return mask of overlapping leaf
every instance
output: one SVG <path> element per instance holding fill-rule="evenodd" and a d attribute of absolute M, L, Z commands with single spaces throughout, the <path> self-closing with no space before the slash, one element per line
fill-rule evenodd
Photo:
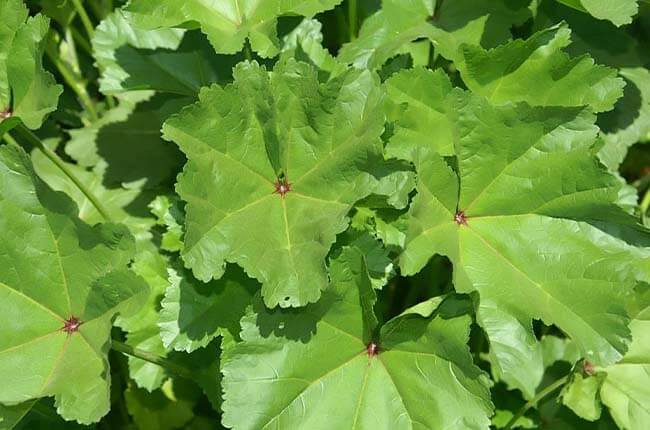
<path fill-rule="evenodd" d="M 258 287 L 256 282 L 248 277 L 238 267 L 231 267 L 221 279 L 205 284 L 195 279 L 186 271 L 169 270 L 170 284 L 165 293 L 158 323 L 165 348 L 188 352 L 207 346 L 212 340 L 221 335 L 229 335 L 238 338 L 239 322 Z"/>
<path fill-rule="evenodd" d="M 226 262 L 237 263 L 250 275 L 262 282 L 264 299 L 268 306 L 299 306 L 316 301 L 327 284 L 325 257 L 336 236 L 348 226 L 346 215 L 354 203 L 374 191 L 376 179 L 368 172 L 382 162 L 380 137 L 384 124 L 383 99 L 377 77 L 368 71 L 350 71 L 325 83 L 319 83 L 315 69 L 306 64 L 288 58 L 278 63 L 271 73 L 254 63 L 242 63 L 235 70 L 235 83 L 224 88 L 214 86 L 201 92 L 200 101 L 167 121 L 163 127 L 164 136 L 175 141 L 190 159 L 177 183 L 177 192 L 186 203 L 186 231 L 183 258 L 198 279 L 205 281 L 222 276 Z"/>
<path fill-rule="evenodd" d="M 625 229 L 636 229 L 634 241 L 647 243 L 648 234 L 614 206 L 619 188 L 617 179 L 607 173 L 595 157 L 593 145 L 597 134 L 593 115 L 578 108 L 535 108 L 522 105 L 496 108 L 479 97 L 458 97 L 457 119 L 452 122 L 457 162 L 447 161 L 436 155 L 422 155 L 415 161 L 418 174 L 418 194 L 411 207 L 406 246 L 400 262 L 403 274 L 413 274 L 420 270 L 434 253 L 450 256 L 455 266 L 455 286 L 460 292 L 478 291 L 480 296 L 479 321 L 487 332 L 501 374 L 509 374 L 513 384 L 529 392 L 540 382 L 516 370 L 530 361 L 535 342 L 531 329 L 531 319 L 541 319 L 548 324 L 555 324 L 573 338 L 586 358 L 596 363 L 610 364 L 623 357 L 629 337 L 624 299 L 635 277 L 647 279 L 650 274 L 648 264 L 649 252 L 623 241 Z"/>
<path fill-rule="evenodd" d="M 610 21 L 618 26 L 631 23 L 633 16 L 637 14 L 638 10 L 638 0 L 619 0 L 614 2 L 606 0 L 556 0 L 571 7 L 585 12 L 590 14 L 596 18 Z"/>
<path fill-rule="evenodd" d="M 343 46 L 339 56 L 341 61 L 353 64 L 358 67 L 379 67 L 389 58 L 401 50 L 405 44 L 420 38 L 428 38 L 433 42 L 437 51 L 446 58 L 454 61 L 457 57 L 457 51 L 462 43 L 492 47 L 511 38 L 510 27 L 514 24 L 523 22 L 529 15 L 528 0 L 505 1 L 501 0 L 461 0 L 438 2 L 431 0 L 384 0 L 380 11 L 370 17 L 364 22 L 357 40 Z"/>
<path fill-rule="evenodd" d="M 218 53 L 233 54 L 241 50 L 248 37 L 253 49 L 264 57 L 275 56 L 279 51 L 279 43 L 276 26 L 277 18 L 284 15 L 301 15 L 309 17 L 335 6 L 342 0 L 299 0 L 295 1 L 273 0 L 230 0 L 219 2 L 205 2 L 201 0 L 189 0 L 180 8 L 175 0 L 134 0 L 125 9 L 134 14 L 137 24 L 148 28 L 177 27 L 187 23 L 198 23 Z"/>
<path fill-rule="evenodd" d="M 478 46 L 465 45 L 461 48 L 462 60 L 458 65 L 465 83 L 473 92 L 486 96 L 492 103 L 499 104 L 510 102 L 525 102 L 534 106 L 590 106 L 597 112 L 611 110 L 616 100 L 623 95 L 624 80 L 616 77 L 616 70 L 607 67 L 596 65 L 591 57 L 584 55 L 573 59 L 561 50 L 570 44 L 570 31 L 565 23 L 536 33 L 527 40 L 516 40 L 494 49 L 487 51 Z"/>
<path fill-rule="evenodd" d="M 42 64 L 43 40 L 49 28 L 49 19 L 41 15 L 28 18 L 28 10 L 21 0 L 0 0 L 0 15 L 2 19 L 0 23 L 0 134 L 17 122 L 8 117 L 19 118 L 28 128 L 36 129 L 40 127 L 46 115 L 56 109 L 59 96 L 63 88 L 56 84 L 52 75 L 44 70 Z"/>
<path fill-rule="evenodd" d="M 299 428 L 319 429 L 346 428 L 401 429 L 424 428 L 467 429 L 488 429 L 491 406 L 481 372 L 473 363 L 466 345 L 470 321 L 467 315 L 457 316 L 458 302 L 443 303 L 439 309 L 431 308 L 424 314 L 408 312 L 392 320 L 379 329 L 373 309 L 376 300 L 361 253 L 353 248 L 345 248 L 332 264 L 332 286 L 324 292 L 321 300 L 300 312 L 289 310 L 269 310 L 258 301 L 242 321 L 241 343 L 231 344 L 224 353 L 223 371 L 224 375 L 224 425 L 236 429 Z"/>
<path fill-rule="evenodd" d="M 112 318 L 118 312 L 132 310 L 147 286 L 126 267 L 133 253 L 133 239 L 125 228 L 108 224 L 90 227 L 77 219 L 75 205 L 66 197 L 51 190 L 37 178 L 25 153 L 13 147 L 0 147 L 0 208 L 3 215 L 0 219 L 0 320 L 4 333 L 0 340 L 0 373 L 3 383 L 0 389 L 0 403 L 14 404 L 46 396 L 54 396 L 59 413 L 65 418 L 87 423 L 98 420 L 109 410 L 109 379 L 107 354 Z"/>
<path fill-rule="evenodd" d="M 225 82 L 230 76 L 232 67 L 241 59 L 237 56 L 216 55 L 204 35 L 197 31 L 185 31 L 181 29 L 164 28 L 152 30 L 142 30 L 133 23 L 133 15 L 121 10 L 117 10 L 103 21 L 97 28 L 93 41 L 94 54 L 102 74 L 100 81 L 100 89 L 107 94 L 119 94 L 127 91 L 140 90 L 151 90 L 195 97 L 198 93 L 200 87 L 216 82 Z"/>

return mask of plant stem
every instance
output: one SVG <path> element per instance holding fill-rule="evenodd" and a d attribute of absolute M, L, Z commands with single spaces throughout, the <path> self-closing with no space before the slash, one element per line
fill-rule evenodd
<path fill-rule="evenodd" d="M 92 40 L 94 33 L 94 27 L 89 17 L 80 0 L 72 0 L 73 5 L 81 20 L 85 30 L 88 36 L 89 40 Z"/>
<path fill-rule="evenodd" d="M 357 12 L 357 0 L 348 0 L 348 19 L 349 35 L 350 41 L 354 41 L 357 37 L 357 25 L 358 21 Z"/>
<path fill-rule="evenodd" d="M 76 27 L 70 25 L 69 29 L 71 33 L 74 40 L 81 49 L 87 54 L 92 57 L 93 55 L 92 49 L 90 43 L 82 35 Z"/>
<path fill-rule="evenodd" d="M 46 54 L 50 60 L 54 64 L 68 86 L 77 94 L 85 108 L 89 113 L 93 122 L 99 118 L 93 102 L 88 93 L 84 84 L 78 81 L 74 75 L 74 72 L 70 70 L 67 64 L 63 63 L 55 52 L 52 52 L 52 48 L 47 47 L 46 50 Z"/>
<path fill-rule="evenodd" d="M 520 408 L 517 412 L 509 421 L 504 428 L 504 430 L 510 430 L 515 423 L 532 407 L 538 402 L 545 397 L 550 394 L 554 391 L 561 387 L 569 381 L 570 375 L 566 375 L 546 387 L 542 390 L 533 398 Z"/>
<path fill-rule="evenodd" d="M 66 175 L 84 195 L 91 203 L 105 220 L 110 222 L 111 218 L 108 212 L 93 194 L 75 175 L 57 154 L 43 144 L 37 136 L 23 124 L 20 124 L 14 129 L 32 145 L 39 150 Z"/>
<path fill-rule="evenodd" d="M 246 60 L 250 62 L 250 61 L 254 60 L 253 59 L 252 49 L 249 41 L 248 38 L 245 42 L 244 47 L 244 53 Z"/>
<path fill-rule="evenodd" d="M 116 340 L 112 340 L 112 349 L 116 351 L 148 362 L 160 366 L 181 377 L 192 380 L 194 379 L 192 372 L 185 368 L 162 357 L 137 348 L 135 348 L 122 342 Z"/>

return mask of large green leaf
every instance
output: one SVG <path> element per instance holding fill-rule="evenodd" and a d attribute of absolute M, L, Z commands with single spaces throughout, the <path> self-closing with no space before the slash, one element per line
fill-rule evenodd
<path fill-rule="evenodd" d="M 522 23 L 530 14 L 528 8 L 529 0 L 459 0 L 439 2 L 437 11 L 435 0 L 383 0 L 382 9 L 367 19 L 361 28 L 358 39 L 343 46 L 338 57 L 341 61 L 353 64 L 358 67 L 379 67 L 389 58 L 401 51 L 406 43 L 422 38 L 428 38 L 433 42 L 438 53 L 444 57 L 454 61 L 457 57 L 457 51 L 461 44 L 466 43 L 490 48 L 511 38 L 510 27 L 517 23 Z"/>
<path fill-rule="evenodd" d="M 0 24 L 0 132 L 16 122 L 6 120 L 11 116 L 20 119 L 28 128 L 35 129 L 40 127 L 46 115 L 56 109 L 62 87 L 56 84 L 53 76 L 44 70 L 42 63 L 42 56 L 44 48 L 43 40 L 49 29 L 49 19 L 41 15 L 28 18 L 28 10 L 21 0 L 0 0 L 0 14 L 2 18 Z"/>
<path fill-rule="evenodd" d="M 262 282 L 264 299 L 268 306 L 299 306 L 316 301 L 327 284 L 325 258 L 338 233 L 346 229 L 348 222 L 346 215 L 353 204 L 373 191 L 376 181 L 369 171 L 382 163 L 380 137 L 384 125 L 383 98 L 377 76 L 367 71 L 349 71 L 325 83 L 319 83 L 316 70 L 307 64 L 287 59 L 278 63 L 271 74 L 255 63 L 241 63 L 235 70 L 235 83 L 224 88 L 213 86 L 201 92 L 199 102 L 171 118 L 163 126 L 164 137 L 175 141 L 189 159 L 177 185 L 177 192 L 187 203 L 185 246 L 182 254 L 186 264 L 198 279 L 206 282 L 223 274 L 226 261 L 240 265 L 248 274 Z"/>
<path fill-rule="evenodd" d="M 224 425 L 238 430 L 280 428 L 335 429 L 343 428 L 386 429 L 440 428 L 449 429 L 487 429 L 492 408 L 481 371 L 473 365 L 467 346 L 470 316 L 457 314 L 463 307 L 453 300 L 444 303 L 436 310 L 430 309 L 426 317 L 411 311 L 395 318 L 379 329 L 373 309 L 376 300 L 361 253 L 354 248 L 346 248 L 331 264 L 332 285 L 324 292 L 321 300 L 299 312 L 292 310 L 268 310 L 259 300 L 242 321 L 241 343 L 229 345 L 223 355 Z"/>
<path fill-rule="evenodd" d="M 610 68 L 596 65 L 591 57 L 584 55 L 573 59 L 561 50 L 571 43 L 570 38 L 571 32 L 565 24 L 560 25 L 538 32 L 526 40 L 515 40 L 497 48 L 487 51 L 478 46 L 465 45 L 461 48 L 462 58 L 458 66 L 464 81 L 469 89 L 488 98 L 492 102 L 499 105 L 508 102 L 525 102 L 534 106 L 590 106 L 597 112 L 611 110 L 616 100 L 623 95 L 624 80 L 616 77 L 616 71 Z"/>
<path fill-rule="evenodd" d="M 239 322 L 258 287 L 257 283 L 246 276 L 241 269 L 235 266 L 228 269 L 222 279 L 205 284 L 198 281 L 188 272 L 170 270 L 169 274 L 170 284 L 165 293 L 159 318 L 162 339 L 165 347 L 179 351 L 191 352 L 199 348 L 207 346 L 212 340 L 221 335 L 228 334 L 238 338 Z"/>
<path fill-rule="evenodd" d="M 0 389 L 0 403 L 13 404 L 47 396 L 55 396 L 58 411 L 64 418 L 86 423 L 99 420 L 109 409 L 109 369 L 107 354 L 113 317 L 117 312 L 133 310 L 147 289 L 145 284 L 126 268 L 133 253 L 133 238 L 124 227 L 107 224 L 90 227 L 77 219 L 75 204 L 66 197 L 49 189 L 33 172 L 28 156 L 21 149 L 5 146 L 0 148 L 0 239 L 0 323 L 5 333 L 0 339 L 0 373 L 3 383 Z"/>
<path fill-rule="evenodd" d="M 586 12 L 599 19 L 610 21 L 618 26 L 631 23 L 633 16 L 637 14 L 638 10 L 638 0 L 618 0 L 614 1 L 608 0 L 556 0 L 576 9 Z"/>
<path fill-rule="evenodd" d="M 176 0 L 133 0 L 125 9 L 134 14 L 136 23 L 146 28 L 177 27 L 187 24 L 198 23 L 218 53 L 233 54 L 241 50 L 248 37 L 253 49 L 264 57 L 275 56 L 279 51 L 280 42 L 277 37 L 276 21 L 278 17 L 285 15 L 301 15 L 309 17 L 335 6 L 343 0 L 229 0 L 217 2 L 206 2 L 202 0 L 188 0 L 179 8 Z"/>
<path fill-rule="evenodd" d="M 445 160 L 428 152 L 416 159 L 418 193 L 411 207 L 405 250 L 400 260 L 403 275 L 417 273 L 435 253 L 448 255 L 455 265 L 455 286 L 460 292 L 479 291 L 478 319 L 490 338 L 493 353 L 501 374 L 511 374 L 511 383 L 529 393 L 533 392 L 541 377 L 541 372 L 534 373 L 521 370 L 533 365 L 538 368 L 542 363 L 531 328 L 531 319 L 541 319 L 548 324 L 555 324 L 572 337 L 588 360 L 602 364 L 610 364 L 621 358 L 626 349 L 629 333 L 623 300 L 635 277 L 649 279 L 648 250 L 623 241 L 631 228 L 637 241 L 648 243 L 648 233 L 625 216 L 615 205 L 619 188 L 618 181 L 598 163 L 593 146 L 598 130 L 593 124 L 594 116 L 587 111 L 575 108 L 535 108 L 522 105 L 495 108 L 479 97 L 466 97 L 457 109 L 457 119 L 452 122 L 457 161 Z"/>

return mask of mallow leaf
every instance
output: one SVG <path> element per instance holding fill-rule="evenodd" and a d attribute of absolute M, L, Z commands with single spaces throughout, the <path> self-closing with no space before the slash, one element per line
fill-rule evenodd
<path fill-rule="evenodd" d="M 180 8 L 175 0 L 133 0 L 126 6 L 126 10 L 134 15 L 136 24 L 145 28 L 178 27 L 189 24 L 194 25 L 198 24 L 218 53 L 233 54 L 243 49 L 246 39 L 250 40 L 251 47 L 263 57 L 275 56 L 279 51 L 280 43 L 277 36 L 277 18 L 284 15 L 300 15 L 311 17 L 318 13 L 334 7 L 343 0 L 229 0 L 217 2 L 206 2 L 202 0 L 187 0 Z"/>
<path fill-rule="evenodd" d="M 510 27 L 518 23 L 523 23 L 530 14 L 528 8 L 529 0 L 456 0 L 452 1 L 418 0 L 383 0 L 381 10 L 364 21 L 357 39 L 343 46 L 339 54 L 339 60 L 363 68 L 367 67 L 378 68 L 388 59 L 402 50 L 407 43 L 423 37 L 433 41 L 437 53 L 450 60 L 456 60 L 459 46 L 464 43 L 492 47 L 511 38 Z"/>
<path fill-rule="evenodd" d="M 28 18 L 28 10 L 21 0 L 0 0 L 0 15 L 2 19 L 0 23 L 0 133 L 18 123 L 12 118 L 18 118 L 28 127 L 32 129 L 40 128 L 46 115 L 55 110 L 63 87 L 56 85 L 53 75 L 43 69 L 42 58 L 44 47 L 44 38 L 49 29 L 49 19 L 41 14 Z"/>
<path fill-rule="evenodd" d="M 58 412 L 66 419 L 87 423 L 97 421 L 108 412 L 110 403 L 108 350 L 113 316 L 120 311 L 132 312 L 147 289 L 141 279 L 127 269 L 134 247 L 133 238 L 124 227 L 108 224 L 91 227 L 78 220 L 74 203 L 62 194 L 52 191 L 35 175 L 28 157 L 22 150 L 11 146 L 0 147 L 0 243 L 0 323 L 4 333 L 0 340 L 0 403 L 11 405 L 46 396 L 54 396 Z"/>
<path fill-rule="evenodd" d="M 460 49 L 462 59 L 458 64 L 463 80 L 471 91 L 486 96 L 494 104 L 501 104 L 509 102 L 525 102 L 534 106 L 590 106 L 597 112 L 611 110 L 616 100 L 622 96 L 625 82 L 616 76 L 616 70 L 595 64 L 593 59 L 587 54 L 572 58 L 561 50 L 571 43 L 571 32 L 566 24 L 560 24 L 545 30 L 539 31 L 526 40 L 514 40 L 491 50 L 486 50 L 478 46 L 465 45 Z"/>
<path fill-rule="evenodd" d="M 331 263 L 332 283 L 318 303 L 309 305 L 303 312 L 282 309 L 270 310 L 258 300 L 242 320 L 242 342 L 228 345 L 223 353 L 224 426 L 238 430 L 281 428 L 337 429 L 341 428 L 404 429 L 422 428 L 467 429 L 488 429 L 492 407 L 483 374 L 474 364 L 466 344 L 469 334 L 470 316 L 461 313 L 468 308 L 452 300 L 444 303 L 427 318 L 413 312 L 401 315 L 379 327 L 373 309 L 376 299 L 362 255 L 356 248 L 345 248 Z"/>
<path fill-rule="evenodd" d="M 620 428 L 626 430 L 643 430 L 650 421 L 650 288 L 646 285 L 639 288 L 637 304 L 639 308 L 630 325 L 633 340 L 627 353 L 620 362 L 601 370 L 607 373 L 600 389 L 600 397 L 602 401 L 609 409 L 612 416 Z"/>
<path fill-rule="evenodd" d="M 188 271 L 169 269 L 169 286 L 162 301 L 158 324 L 165 348 L 188 352 L 207 346 L 216 337 L 227 334 L 237 338 L 239 331 L 239 322 L 258 288 L 257 281 L 250 279 L 238 266 L 230 266 L 221 279 L 206 284 L 195 279 Z"/>
<path fill-rule="evenodd" d="M 384 125 L 383 99 L 378 77 L 369 71 L 349 71 L 325 83 L 319 83 L 316 69 L 307 64 L 287 59 L 279 62 L 271 73 L 253 62 L 239 63 L 234 72 L 235 82 L 223 88 L 216 85 L 201 91 L 199 102 L 167 120 L 163 127 L 164 137 L 175 141 L 189 160 L 178 180 L 177 193 L 187 202 L 185 244 L 182 255 L 186 264 L 198 279 L 205 282 L 223 275 L 226 262 L 239 264 L 249 275 L 262 282 L 262 294 L 268 306 L 300 306 L 316 301 L 327 284 L 325 258 L 338 233 L 344 231 L 349 223 L 346 215 L 354 203 L 374 191 L 376 179 L 368 172 L 382 162 L 380 137 Z"/>
<path fill-rule="evenodd" d="M 418 272 L 434 254 L 446 254 L 453 262 L 456 289 L 461 292 L 479 291 L 478 319 L 492 342 L 493 352 L 503 374 L 517 374 L 516 367 L 529 359 L 536 344 L 530 320 L 539 319 L 556 325 L 573 339 L 587 359 L 598 364 L 611 364 L 623 356 L 629 339 L 628 320 L 623 301 L 636 277 L 645 280 L 649 277 L 648 250 L 625 242 L 621 232 L 634 223 L 615 206 L 620 183 L 597 160 L 593 146 L 598 130 L 590 111 L 577 108 L 537 108 L 524 105 L 494 107 L 482 98 L 468 96 L 459 108 L 454 132 L 456 159 L 444 159 L 429 152 L 417 158 L 418 192 L 411 207 L 405 250 L 400 258 L 402 273 L 408 275 Z M 530 393 L 539 382 L 541 372 L 536 379 L 522 376 L 515 384 Z M 649 233 L 637 226 L 637 237 L 647 239 Z M 541 355 L 536 352 L 536 358 L 541 366 Z"/>
<path fill-rule="evenodd" d="M 588 13 L 598 19 L 611 21 L 617 26 L 631 23 L 633 17 L 638 13 L 638 0 L 619 0 L 615 1 L 605 0 L 556 0 L 561 3 L 584 12 Z"/>

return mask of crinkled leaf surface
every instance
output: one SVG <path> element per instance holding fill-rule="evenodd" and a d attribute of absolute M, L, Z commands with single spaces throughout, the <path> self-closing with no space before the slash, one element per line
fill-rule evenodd
<path fill-rule="evenodd" d="M 618 26 L 631 23 L 633 16 L 637 14 L 638 10 L 638 0 L 618 0 L 614 1 L 606 0 L 556 0 L 576 9 L 586 12 L 599 19 L 610 21 Z"/>
<path fill-rule="evenodd" d="M 616 100 L 623 95 L 624 81 L 616 76 L 616 70 L 607 67 L 595 65 L 593 59 L 587 55 L 571 58 L 561 50 L 570 43 L 571 32 L 565 23 L 536 33 L 526 40 L 515 40 L 491 50 L 485 50 L 479 46 L 464 45 L 461 49 L 462 60 L 457 64 L 464 81 L 469 89 L 488 98 L 492 103 L 501 104 L 508 102 L 525 102 L 534 106 L 590 106 L 597 112 L 611 110 Z"/>
<path fill-rule="evenodd" d="M 188 352 L 207 346 L 215 337 L 228 333 L 234 337 L 238 337 L 240 320 L 258 288 L 257 283 L 251 279 L 237 266 L 231 266 L 220 280 L 203 283 L 193 278 L 189 271 L 169 271 L 170 284 L 165 293 L 158 323 L 165 348 Z"/>
<path fill-rule="evenodd" d="M 487 332 L 503 374 L 517 374 L 517 363 L 526 363 L 536 343 L 531 330 L 531 319 L 542 319 L 545 323 L 557 325 L 577 343 L 585 357 L 593 362 L 611 364 L 623 356 L 629 335 L 623 300 L 635 277 L 648 279 L 648 251 L 635 247 L 610 233 L 629 222 L 615 206 L 619 186 L 616 178 L 608 174 L 595 157 L 593 145 L 597 132 L 592 114 L 577 108 L 535 108 L 524 106 L 492 107 L 483 99 L 469 96 L 459 110 L 455 128 L 457 162 L 454 169 L 439 156 L 422 156 L 417 161 L 418 193 L 411 207 L 406 247 L 400 261 L 403 275 L 417 273 L 435 252 L 449 256 L 455 265 L 455 287 L 462 292 L 477 290 L 480 296 L 479 321 Z M 522 374 L 518 385 L 531 393 L 539 381 Z M 647 233 L 639 226 L 638 237 L 647 237 Z M 541 353 L 537 357 L 541 366 Z"/>
<path fill-rule="evenodd" d="M 53 76 L 44 70 L 42 63 L 43 45 L 43 40 L 49 28 L 49 19 L 41 15 L 28 18 L 28 10 L 21 0 L 0 0 L 0 14 L 2 18 L 0 22 L 0 112 L 10 112 L 12 116 L 19 118 L 28 128 L 35 129 L 40 127 L 46 115 L 56 109 L 59 95 L 62 91 L 62 87 L 56 84 Z M 8 122 L 2 127 L 2 117 L 0 117 L 0 130 L 15 122 Z"/>
<path fill-rule="evenodd" d="M 0 339 L 0 373 L 3 383 L 0 389 L 0 403 L 14 404 L 46 396 L 55 396 L 58 411 L 63 417 L 86 423 L 99 420 L 109 409 L 109 373 L 107 355 L 113 316 L 121 310 L 130 311 L 147 288 L 139 278 L 126 268 L 133 251 L 133 239 L 125 228 L 108 224 L 90 227 L 77 219 L 75 205 L 66 197 L 51 190 L 36 177 L 28 157 L 22 150 L 5 146 L 0 148 L 0 240 L 0 321 L 4 334 Z M 69 333 L 63 330 L 74 318 L 81 324 Z"/>
<path fill-rule="evenodd" d="M 487 429 L 492 408 L 481 371 L 473 365 L 466 343 L 469 332 L 470 317 L 466 315 L 457 316 L 444 305 L 428 319 L 412 312 L 398 317 L 377 330 L 377 322 L 372 309 L 376 299 L 360 252 L 353 248 L 346 248 L 332 264 L 332 285 L 324 292 L 321 300 L 300 312 L 292 310 L 269 310 L 258 301 L 242 321 L 241 343 L 229 345 L 223 357 L 224 425 L 238 430 L 280 428 L 336 429 L 342 428 L 395 429 L 429 428 L 460 429 Z M 378 347 L 378 354 L 368 352 L 367 346 L 374 341 Z"/>
<path fill-rule="evenodd" d="M 249 39 L 253 49 L 264 57 L 275 56 L 279 51 L 279 43 L 276 26 L 277 18 L 284 15 L 301 15 L 309 17 L 336 6 L 342 0 L 231 0 L 206 2 L 202 0 L 186 0 L 181 8 L 175 0 L 134 0 L 125 9 L 134 14 L 137 24 L 148 28 L 177 27 L 187 23 L 198 23 L 218 53 L 233 54 L 243 49 L 245 39 Z"/>
<path fill-rule="evenodd" d="M 367 172 L 381 162 L 381 136 L 384 121 L 383 98 L 377 77 L 369 71 L 350 71 L 325 83 L 319 83 L 315 68 L 288 58 L 278 63 L 271 73 L 254 63 L 241 63 L 235 70 L 235 83 L 224 88 L 214 86 L 201 92 L 199 102 L 171 118 L 163 126 L 164 137 L 176 141 L 189 160 L 177 184 L 177 192 L 187 203 L 184 261 L 198 279 L 204 281 L 222 276 L 226 261 L 236 263 L 263 284 L 262 294 L 268 306 L 299 306 L 316 301 L 327 284 L 325 257 L 336 236 L 348 226 L 346 215 L 354 203 L 372 192 L 376 179 Z M 278 190 L 288 184 L 291 190 L 285 193 Z"/>
<path fill-rule="evenodd" d="M 348 44 L 344 45 L 339 55 L 340 60 L 362 68 L 369 67 L 373 68 L 380 67 L 386 60 L 402 50 L 405 44 L 420 38 L 428 38 L 433 42 L 438 52 L 446 58 L 454 61 L 457 57 L 457 51 L 462 43 L 492 47 L 511 38 L 510 28 L 513 24 L 524 22 L 529 15 L 528 0 L 458 0 L 442 2 L 436 10 L 436 0 L 384 0 L 380 11 L 365 20 L 361 28 L 358 39 Z"/>

